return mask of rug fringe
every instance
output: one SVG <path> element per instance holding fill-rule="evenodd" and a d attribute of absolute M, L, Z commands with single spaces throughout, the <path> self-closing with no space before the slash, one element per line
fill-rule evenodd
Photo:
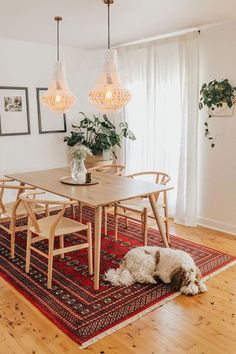
<path fill-rule="evenodd" d="M 138 319 L 147 314 L 151 312 L 157 308 L 162 306 L 173 299 L 177 297 L 182 293 L 180 292 L 176 292 L 170 296 L 154 305 L 148 308 L 136 315 L 117 325 L 98 335 L 79 346 L 81 350 L 82 349 L 86 348 L 91 345 L 100 340 L 108 335 L 112 334 L 117 331 L 134 322 Z M 204 282 L 208 280 L 218 274 L 236 264 L 236 260 L 233 260 L 233 261 L 212 273 L 202 278 Z"/>

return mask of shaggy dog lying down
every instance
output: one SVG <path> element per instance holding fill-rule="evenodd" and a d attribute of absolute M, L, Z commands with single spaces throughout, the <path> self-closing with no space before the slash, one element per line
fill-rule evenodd
<path fill-rule="evenodd" d="M 148 283 L 155 284 L 156 282 L 155 277 L 159 277 L 164 283 L 171 283 L 172 288 L 175 290 L 179 290 L 186 295 L 197 295 L 195 294 L 206 292 L 207 288 L 201 280 L 201 275 L 200 271 L 196 266 L 192 257 L 187 253 L 183 251 L 174 249 L 151 246 L 145 246 L 143 247 L 138 247 L 131 250 L 126 254 L 118 269 L 109 269 L 105 274 L 105 279 L 116 286 L 125 285 L 130 285 L 136 282 L 141 283 Z"/>

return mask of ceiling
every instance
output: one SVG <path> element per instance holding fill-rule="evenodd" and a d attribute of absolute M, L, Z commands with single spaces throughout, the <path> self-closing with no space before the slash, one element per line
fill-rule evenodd
<path fill-rule="evenodd" d="M 85 48 L 101 48 L 106 46 L 107 16 L 107 10 L 102 0 L 8 0 L 10 1 L 0 0 L 0 38 L 3 38 L 35 42 L 55 44 L 55 24 L 53 20 L 55 15 L 61 15 L 64 19 L 61 28 L 61 41 L 63 45 Z M 145 38 L 177 31 L 198 26 L 201 26 L 223 21 L 228 21 L 236 19 L 236 0 L 118 0 L 114 0 L 114 5 L 111 6 L 112 32 L 112 44 L 115 45 Z"/>

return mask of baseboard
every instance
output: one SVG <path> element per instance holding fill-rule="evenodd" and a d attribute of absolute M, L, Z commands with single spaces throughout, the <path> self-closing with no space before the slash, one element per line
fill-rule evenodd
<path fill-rule="evenodd" d="M 223 232 L 236 236 L 236 225 L 229 224 L 214 220 L 214 219 L 207 218 L 199 216 L 198 218 L 197 216 L 197 222 L 199 226 L 203 226 L 208 228 L 211 229 Z"/>

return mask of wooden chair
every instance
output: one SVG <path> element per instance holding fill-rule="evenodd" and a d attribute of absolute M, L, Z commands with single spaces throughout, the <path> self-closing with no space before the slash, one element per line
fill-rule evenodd
<path fill-rule="evenodd" d="M 109 173 L 113 174 L 117 176 L 121 176 L 123 173 L 125 169 L 125 167 L 124 165 L 116 164 L 106 164 L 108 165 L 97 166 L 93 167 L 88 170 L 90 172 L 96 171 L 97 172 Z"/>
<path fill-rule="evenodd" d="M 118 220 L 119 216 L 124 217 L 126 222 L 126 227 L 128 227 L 128 220 L 139 221 L 142 225 L 144 241 L 144 245 L 147 245 L 148 223 L 148 218 L 155 218 L 152 211 L 148 197 L 142 196 L 144 197 L 128 200 L 121 203 L 115 203 L 114 211 L 115 225 L 115 240 L 119 239 L 118 238 Z M 164 213 L 163 222 L 164 220 L 165 226 L 166 234 L 168 242 L 170 242 L 169 230 L 168 215 L 167 192 L 163 191 L 155 194 L 157 205 L 159 209 L 163 209 Z M 135 173 L 126 177 L 130 178 L 134 178 L 142 176 L 153 176 L 155 179 L 155 183 L 160 184 L 166 185 L 170 179 L 169 175 L 163 172 L 150 171 L 146 172 Z M 134 213 L 140 215 L 140 218 L 138 219 L 133 216 Z M 160 194 L 163 193 L 163 199 L 161 202 Z M 119 213 L 119 209 L 122 209 L 123 213 Z"/>
<path fill-rule="evenodd" d="M 96 166 L 89 169 L 88 168 L 88 172 L 100 172 L 104 173 L 113 174 L 117 176 L 122 176 L 123 172 L 124 174 L 125 167 L 124 165 L 116 164 L 106 164 L 108 165 Z M 107 226 L 108 212 L 114 207 L 111 205 L 106 205 L 108 206 L 103 206 L 104 226 L 104 232 L 106 236 L 107 234 Z M 83 205 L 81 203 L 79 206 L 79 219 L 81 222 L 82 214 L 82 209 Z"/>
<path fill-rule="evenodd" d="M 19 196 L 28 212 L 29 218 L 27 235 L 26 258 L 26 273 L 29 273 L 30 265 L 31 250 L 32 250 L 45 257 L 48 259 L 48 271 L 47 286 L 50 290 L 52 283 L 53 256 L 60 255 L 63 259 L 65 253 L 80 250 L 86 248 L 88 249 L 88 258 L 89 274 L 93 275 L 92 243 L 91 226 L 89 222 L 86 225 L 69 218 L 63 217 L 66 206 L 70 206 L 78 203 L 77 201 L 65 200 L 51 200 L 35 199 L 34 195 L 45 193 L 43 192 L 34 192 L 30 193 L 24 193 Z M 62 206 L 61 210 L 57 214 L 44 217 L 38 220 L 36 219 L 34 206 L 37 202 L 42 205 L 58 205 Z M 66 247 L 64 247 L 64 235 L 72 234 L 85 241 L 85 243 Z M 48 253 L 45 253 L 35 247 L 34 244 L 43 240 L 48 240 Z M 54 250 L 54 239 L 59 237 L 59 248 Z M 78 233 L 84 230 L 88 231 L 86 236 L 85 236 Z M 36 235 L 34 238 L 32 234 Z"/>
<path fill-rule="evenodd" d="M 19 198 L 19 195 L 26 190 L 36 189 L 31 186 L 18 185 L 14 184 L 14 179 L 5 178 L 0 180 L 0 228 L 10 234 L 11 240 L 11 258 L 14 258 L 15 252 L 15 234 L 19 231 L 23 231 L 27 229 L 27 225 L 19 226 L 15 226 L 18 219 L 22 218 L 27 216 L 27 212 L 24 206 Z M 4 203 L 4 194 L 5 190 L 17 191 L 16 199 L 12 202 Z M 38 205 L 35 205 L 36 209 L 42 212 L 42 207 Z M 8 222 L 10 226 L 6 226 Z M 6 223 L 4 226 L 3 223 Z"/>

